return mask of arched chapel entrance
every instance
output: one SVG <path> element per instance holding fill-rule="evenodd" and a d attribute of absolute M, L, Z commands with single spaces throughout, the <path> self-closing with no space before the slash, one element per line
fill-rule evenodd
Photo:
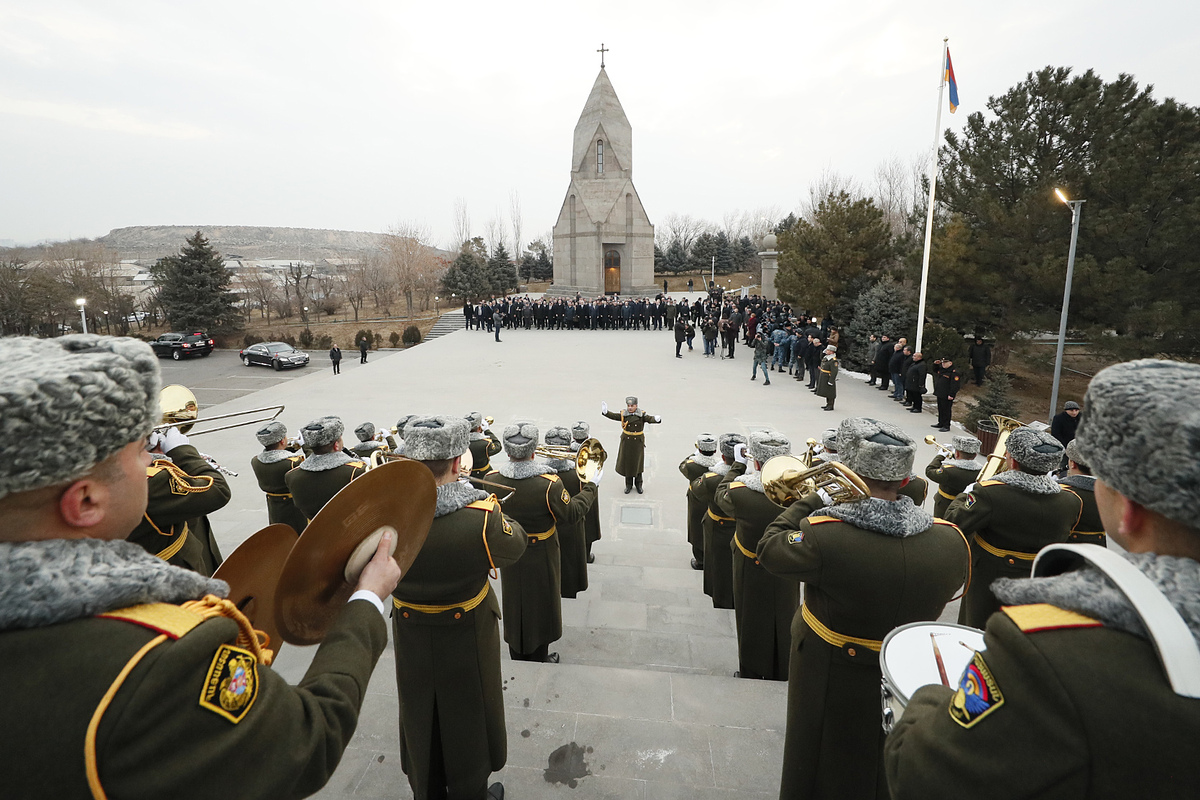
<path fill-rule="evenodd" d="M 604 263 L 604 290 L 606 294 L 619 294 L 621 287 L 621 260 L 619 251 L 613 249 L 605 250 Z"/>

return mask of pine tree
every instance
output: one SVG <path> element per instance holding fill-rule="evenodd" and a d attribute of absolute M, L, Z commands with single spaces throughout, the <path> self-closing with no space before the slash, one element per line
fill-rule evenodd
<path fill-rule="evenodd" d="M 689 268 L 696 271 L 710 272 L 712 265 L 712 258 L 717 255 L 717 237 L 707 231 L 697 236 L 693 243 L 689 256 Z"/>
<path fill-rule="evenodd" d="M 503 243 L 497 243 L 487 263 L 487 273 L 491 291 L 495 294 L 505 294 L 516 289 L 518 284 L 513 264 Z"/>
<path fill-rule="evenodd" d="M 490 284 L 485 263 L 472 251 L 464 249 L 443 275 L 443 286 L 446 293 L 473 300 L 485 297 L 490 293 Z"/>
<path fill-rule="evenodd" d="M 198 231 L 187 241 L 179 254 L 159 259 L 150 270 L 159 291 L 159 300 L 173 328 L 177 330 L 203 330 L 210 333 L 226 333 L 237 329 L 241 317 L 234 305 L 236 297 L 229 289 L 230 277 L 221 255 L 209 243 L 202 232 Z"/>
<path fill-rule="evenodd" d="M 534 275 L 537 280 L 551 280 L 553 277 L 553 261 L 544 248 L 538 254 Z"/>
<path fill-rule="evenodd" d="M 1019 412 L 1012 393 L 1012 384 L 1007 372 L 994 366 L 988 373 L 983 392 L 967 408 L 967 418 L 973 428 L 980 421 L 989 421 L 992 415 L 1015 417 Z"/>
<path fill-rule="evenodd" d="M 665 262 L 667 271 L 673 273 L 678 273 L 687 269 L 688 265 L 688 255 L 681 241 L 677 238 L 672 240 L 666 253 Z"/>
<path fill-rule="evenodd" d="M 719 231 L 715 238 L 715 269 L 718 274 L 728 274 L 734 271 L 733 245 L 728 236 L 724 231 Z"/>
<path fill-rule="evenodd" d="M 887 334 L 893 341 L 902 335 L 913 339 L 915 314 L 909 293 L 890 276 L 885 275 L 877 282 L 860 293 L 853 304 L 854 314 L 845 327 L 845 338 L 851 346 L 847 349 L 839 347 L 839 357 L 843 360 L 861 366 L 865 365 L 870 334 Z"/>

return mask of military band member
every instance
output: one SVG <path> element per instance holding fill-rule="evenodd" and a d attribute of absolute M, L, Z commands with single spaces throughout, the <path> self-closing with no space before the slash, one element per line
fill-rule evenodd
<path fill-rule="evenodd" d="M 269 524 L 281 523 L 289 525 L 298 533 L 302 533 L 307 525 L 307 519 L 294 503 L 285 479 L 288 472 L 298 466 L 306 457 L 301 453 L 294 453 L 287 448 L 287 429 L 280 421 L 271 421 L 257 431 L 256 437 L 265 449 L 251 459 L 251 465 L 260 488 L 266 495 Z"/>
<path fill-rule="evenodd" d="M 947 459 L 943 453 L 939 452 L 925 469 L 925 474 L 929 481 L 938 485 L 937 494 L 934 501 L 934 516 L 942 519 L 953 500 L 977 479 L 983 464 L 976 459 L 981 443 L 976 437 L 969 435 L 955 435 L 953 439 L 953 458 Z"/>
<path fill-rule="evenodd" d="M 471 477 L 481 478 L 492 469 L 490 458 L 502 451 L 502 444 L 480 412 L 474 411 L 465 416 L 470 428 L 470 448 L 472 459 Z"/>
<path fill-rule="evenodd" d="M 364 422 L 354 429 L 358 442 L 349 448 L 353 455 L 365 461 L 369 462 L 373 453 L 377 450 L 388 452 L 394 451 L 396 447 L 396 440 L 389 434 L 385 436 L 378 435 L 375 425 L 370 422 Z"/>
<path fill-rule="evenodd" d="M 1068 465 L 1067 475 L 1059 480 L 1059 485 L 1065 490 L 1075 494 L 1081 499 L 1082 509 L 1079 518 L 1068 536 L 1068 543 L 1086 543 L 1107 546 L 1107 539 L 1099 513 L 1094 492 L 1095 479 L 1092 475 L 1091 468 L 1083 461 L 1077 444 L 1072 440 L 1065 448 Z"/>
<path fill-rule="evenodd" d="M 1059 466 L 1064 448 L 1050 434 L 1023 426 L 1013 431 L 1007 439 L 1007 471 L 968 487 L 947 509 L 945 519 L 959 526 L 971 541 L 973 568 L 972 582 L 960 606 L 959 623 L 982 629 L 990 615 L 1000 609 L 1000 603 L 990 589 L 992 582 L 998 578 L 1028 577 L 1035 555 L 1045 545 L 1065 541 L 1081 515 L 1082 503 L 1077 495 L 1063 490 L 1049 472 Z"/>
<path fill-rule="evenodd" d="M 503 798 L 503 787 L 498 783 L 487 789 L 489 775 L 505 766 L 507 749 L 500 664 L 499 604 L 488 574 L 516 562 L 526 550 L 526 536 L 519 526 L 506 520 L 495 497 L 458 478 L 460 457 L 470 448 L 468 422 L 458 417 L 415 417 L 406 428 L 406 455 L 429 466 L 437 484 L 437 502 L 433 524 L 416 560 L 393 593 L 393 636 L 400 715 L 401 759 L 415 798 Z"/>
<path fill-rule="evenodd" d="M 159 369 L 150 346 L 130 339 L 84 335 L 48 339 L 0 338 L 0 564 L 0 679 L 14 689 L 3 699 L 6 724 L 0 727 L 5 797 L 301 798 L 318 791 L 328 780 L 351 739 L 371 674 L 388 637 L 381 604 L 395 586 L 400 571 L 385 549 L 371 562 L 314 658 L 300 685 L 293 686 L 272 670 L 246 618 L 225 599 L 227 584 L 167 564 L 124 539 L 146 510 L 147 435 L 159 417 Z"/>
<path fill-rule="evenodd" d="M 821 450 L 816 455 L 815 460 L 821 462 L 838 462 L 837 439 L 837 428 L 832 428 L 823 432 L 821 442 Z"/>
<path fill-rule="evenodd" d="M 716 453 L 718 446 L 717 438 L 711 433 L 701 433 L 696 440 L 696 451 L 679 464 L 679 470 L 688 480 L 687 503 L 687 537 L 692 549 L 691 567 L 696 570 L 703 570 L 705 560 L 703 522 L 708 506 L 707 501 L 699 499 L 691 490 L 691 484 L 715 466 L 718 460 Z"/>
<path fill-rule="evenodd" d="M 514 494 L 505 502 L 505 514 L 521 525 L 527 535 L 528 547 L 524 556 L 516 563 L 501 569 L 504 636 L 514 660 L 559 663 L 559 654 L 549 652 L 549 645 L 562 636 L 560 544 L 557 534 L 557 525 L 576 523 L 583 518 L 596 497 L 596 486 L 603 472 L 596 475 L 597 483 L 584 483 L 573 499 L 552 467 L 532 461 L 540 432 L 531 422 L 505 426 L 501 440 L 509 461 L 487 475 L 485 479 L 514 489 Z"/>
<path fill-rule="evenodd" d="M 1200 735 L 1200 700 L 1177 694 L 1161 665 L 1157 650 L 1133 604 L 1096 567 L 1066 562 L 1034 580 L 999 580 L 993 588 L 1005 606 L 988 620 L 983 649 L 957 684 L 919 688 L 886 743 L 885 764 L 892 798 L 931 800 L 968 797 L 984 800 L 1025 797 L 1187 797 L 1200 785 L 1200 761 L 1192 757 L 1191 743 Z M 1095 496 L 1107 535 L 1128 552 L 1126 557 L 1181 616 L 1186 631 L 1169 645 L 1186 653 L 1200 643 L 1195 587 L 1200 585 L 1200 537 L 1195 510 L 1200 506 L 1200 482 L 1193 444 L 1200 438 L 1200 420 L 1194 400 L 1200 392 L 1200 366 L 1144 359 L 1108 367 L 1092 378 L 1077 436 L 1079 454 L 1095 473 Z"/>
<path fill-rule="evenodd" d="M 127 538 L 172 565 L 184 567 L 210 577 L 220 565 L 223 559 L 206 515 L 224 507 L 230 500 L 230 489 L 224 475 L 206 460 L 175 426 L 152 435 L 154 459 L 146 471 L 148 482 L 148 501 L 142 519 Z"/>
<path fill-rule="evenodd" d="M 586 514 L 581 520 L 572 523 L 560 522 L 557 526 L 557 537 L 560 547 L 560 563 L 561 569 L 560 594 L 562 598 L 574 598 L 588 587 L 587 558 L 585 535 Z M 544 463 L 554 469 L 563 486 L 572 498 L 580 494 L 581 482 L 575 461 L 571 459 L 547 459 Z M 543 438 L 546 445 L 556 447 L 569 448 L 571 443 L 571 433 L 566 427 L 550 427 Z"/>
<path fill-rule="evenodd" d="M 915 621 L 936 620 L 966 577 L 969 550 L 958 531 L 949 523 L 938 521 L 896 491 L 910 476 L 916 447 L 899 427 L 867 418 L 850 418 L 840 424 L 838 438 L 840 461 L 860 476 L 870 489 L 870 498 L 833 505 L 818 492 L 797 500 L 769 526 L 756 551 L 761 564 L 782 580 L 804 582 L 804 600 L 791 626 L 792 648 L 788 679 L 788 709 L 780 799 L 800 798 L 887 798 L 887 790 L 881 765 L 883 737 L 880 721 L 881 641 L 893 627 Z"/>
<path fill-rule="evenodd" d="M 342 421 L 336 416 L 325 416 L 312 421 L 301 429 L 304 439 L 313 449 L 313 454 L 285 476 L 286 483 L 293 496 L 293 502 L 310 522 L 335 494 L 366 471 L 367 465 L 364 461 L 352 458 L 343 449 L 342 436 L 344 429 Z"/>
<path fill-rule="evenodd" d="M 635 485 L 639 494 L 643 494 L 644 444 L 644 428 L 646 424 L 661 423 L 661 416 L 645 414 L 638 406 L 638 398 L 634 396 L 627 396 L 625 410 L 621 412 L 610 412 L 606 402 L 602 402 L 602 414 L 610 419 L 621 421 L 622 433 L 615 471 L 625 478 L 625 493 L 629 494 Z"/>
<path fill-rule="evenodd" d="M 928 495 L 929 481 L 913 473 L 909 475 L 909 480 L 897 491 L 900 495 L 909 497 L 918 508 L 923 507 L 925 501 Z"/>
<path fill-rule="evenodd" d="M 693 481 L 689 488 L 689 497 L 708 507 L 702 522 L 703 541 L 705 556 L 703 581 L 704 593 L 711 597 L 715 608 L 734 609 L 732 539 L 737 526 L 733 516 L 727 516 L 717 503 L 715 497 L 718 486 L 728 477 L 735 479 L 742 475 L 748 466 L 742 448 L 735 450 L 739 444 L 745 446 L 746 438 L 740 434 L 727 433 L 720 436 L 718 442 L 722 460 L 714 464 L 711 470 Z"/>
<path fill-rule="evenodd" d="M 825 348 L 823 357 L 819 365 L 815 391 L 818 397 L 826 398 L 826 403 L 822 410 L 833 411 L 837 392 L 836 385 L 838 370 L 837 350 L 836 346 L 830 345 Z"/>
<path fill-rule="evenodd" d="M 602 538 L 600 520 L 600 504 L 597 496 L 597 501 L 590 507 L 584 521 L 587 558 L 587 563 L 594 563 L 595 559 L 592 549 L 594 543 Z M 572 448 L 576 453 L 585 441 L 590 437 L 590 426 L 585 421 L 578 421 L 572 428 Z"/>
<path fill-rule="evenodd" d="M 791 647 L 790 626 L 799 601 L 799 586 L 795 580 L 770 573 L 759 562 L 754 550 L 767 527 L 784 509 L 765 495 L 761 477 L 762 465 L 772 457 L 791 453 L 790 441 L 777 431 L 757 431 L 749 435 L 748 449 L 753 468 L 734 478 L 728 476 L 717 488 L 715 498 L 717 505 L 737 522 L 732 542 L 733 571 L 732 575 L 739 658 L 739 677 L 786 681 Z"/>

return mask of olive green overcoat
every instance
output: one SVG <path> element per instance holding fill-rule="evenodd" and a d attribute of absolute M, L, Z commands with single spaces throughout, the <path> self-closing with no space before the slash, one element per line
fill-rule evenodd
<path fill-rule="evenodd" d="M 946 457 L 939 453 L 925 469 L 926 478 L 938 487 L 934 501 L 933 512 L 935 517 L 943 518 L 952 501 L 978 478 L 981 467 L 970 469 L 952 465 L 948 466 L 944 464 Z"/>
<path fill-rule="evenodd" d="M 639 410 L 631 415 L 624 411 L 618 412 L 610 411 L 604 412 L 604 416 L 622 423 L 622 432 L 615 469 L 618 474 L 630 478 L 640 475 L 644 469 L 644 425 L 657 423 L 655 416 L 649 415 Z"/>
<path fill-rule="evenodd" d="M 708 506 L 702 521 L 703 544 L 705 555 L 703 578 L 703 589 L 705 594 L 711 596 L 714 608 L 734 609 L 732 540 L 736 529 L 736 521 L 722 510 L 715 498 L 717 488 L 728 476 L 733 481 L 746 471 L 746 464 L 735 462 L 725 471 L 710 471 L 694 480 L 689 489 L 690 495 L 694 495 L 698 503 Z"/>
<path fill-rule="evenodd" d="M 286 474 L 304 460 L 304 454 L 290 455 L 286 458 L 268 463 L 261 461 L 260 454 L 251 459 L 251 465 L 260 489 L 265 493 L 268 513 L 268 523 L 273 524 L 280 523 L 289 525 L 298 533 L 303 533 L 308 520 L 295 504 L 286 482 Z"/>

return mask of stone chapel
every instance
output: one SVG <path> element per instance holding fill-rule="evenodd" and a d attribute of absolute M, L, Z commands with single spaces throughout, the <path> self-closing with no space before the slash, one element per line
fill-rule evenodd
<path fill-rule="evenodd" d="M 654 231 L 632 181 L 632 129 L 603 65 L 575 127 L 569 188 L 553 229 L 554 279 L 547 294 L 561 296 L 612 294 L 653 296 L 656 292 L 654 272 Z"/>

